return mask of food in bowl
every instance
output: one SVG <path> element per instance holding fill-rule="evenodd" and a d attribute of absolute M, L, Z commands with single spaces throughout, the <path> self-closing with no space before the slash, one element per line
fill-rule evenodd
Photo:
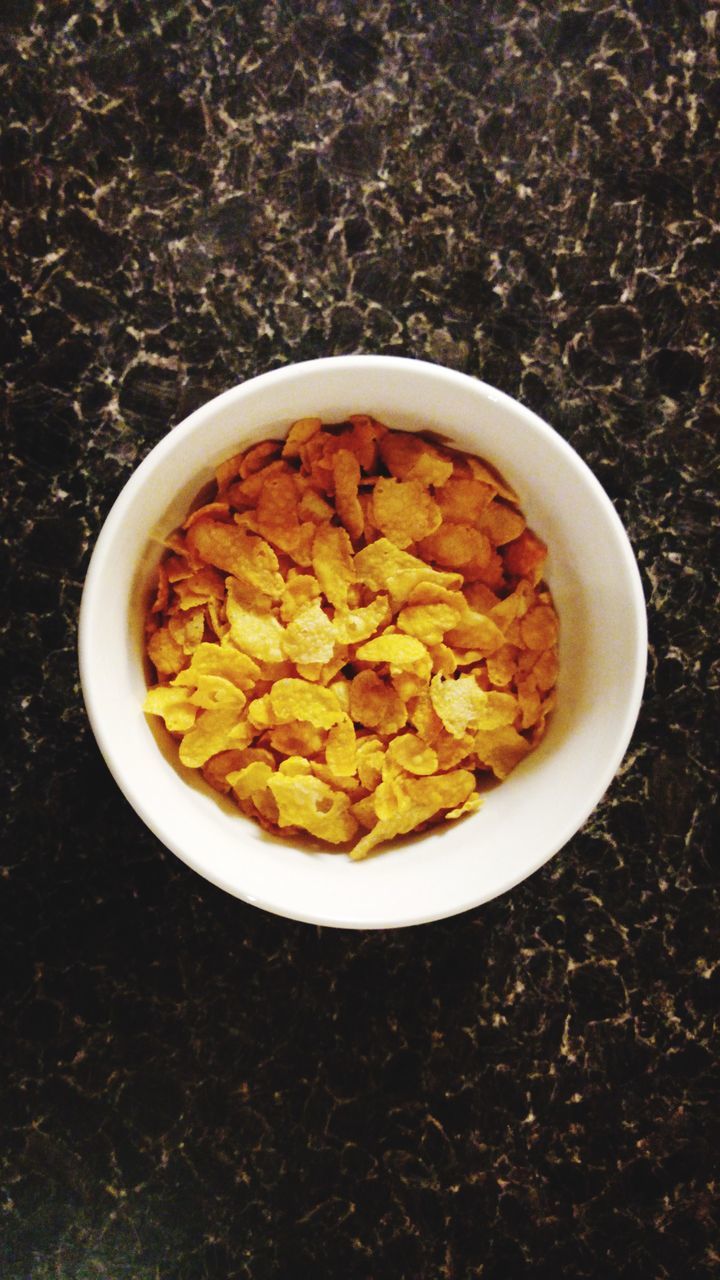
<path fill-rule="evenodd" d="M 413 434 L 389 429 L 371 415 L 353 414 L 337 425 L 309 416 L 293 423 L 285 440 L 265 439 L 220 463 L 213 486 L 199 496 L 181 527 L 168 537 L 146 617 L 146 649 L 155 677 L 143 706 L 177 739 L 179 760 L 237 803 L 243 813 L 277 835 L 306 834 L 359 860 L 381 843 L 478 810 L 486 783 L 503 779 L 541 740 L 556 697 L 558 618 L 542 574 L 548 549 L 527 525 L 515 493 L 486 461 Z"/>
<path fill-rule="evenodd" d="M 557 430 L 499 390 L 455 370 L 395 356 L 353 355 L 297 363 L 251 377 L 203 404 L 159 441 L 127 480 L 106 517 L 92 553 L 83 592 L 79 631 L 80 674 L 90 725 L 113 777 L 144 825 L 169 850 L 204 879 L 240 900 L 283 917 L 336 928 L 389 929 L 450 917 L 498 897 L 530 877 L 572 839 L 609 787 L 630 741 L 641 700 L 647 652 L 647 627 L 641 580 L 630 543 L 612 504 L 589 468 Z M 194 499 L 225 459 L 270 437 L 285 437 L 292 421 L 309 412 L 329 423 L 343 421 L 359 407 L 396 430 L 423 432 L 469 454 L 489 458 L 520 497 L 529 524 L 549 546 L 545 575 L 560 619 L 558 697 L 541 743 L 498 785 L 488 789 L 479 812 L 398 840 L 360 867 L 332 847 L 273 834 L 239 815 L 236 804 L 207 785 L 200 772 L 179 765 L 177 744 L 156 718 L 142 714 L 148 674 L 144 629 L 148 587 L 166 537 L 183 523 Z M 579 872 L 586 849 L 581 846 L 565 870 Z M 548 881 L 537 879 L 533 892 L 544 895 Z"/>

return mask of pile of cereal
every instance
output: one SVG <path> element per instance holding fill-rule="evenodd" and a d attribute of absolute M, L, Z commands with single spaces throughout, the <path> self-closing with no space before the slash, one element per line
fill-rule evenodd
<path fill-rule="evenodd" d="M 553 702 L 557 671 L 557 618 L 542 575 L 547 548 L 527 527 L 515 495 L 484 461 L 390 429 L 368 416 L 356 415 L 336 426 L 308 417 L 294 423 L 285 441 L 266 440 L 220 465 L 212 494 L 169 539 L 158 573 L 157 593 L 147 617 L 147 651 L 159 681 L 148 691 L 144 711 L 161 717 L 179 743 L 179 758 L 266 828 L 285 835 L 303 832 L 329 844 L 350 846 L 350 857 L 360 859 L 383 841 L 478 809 L 482 781 L 504 778 L 541 738 Z"/>

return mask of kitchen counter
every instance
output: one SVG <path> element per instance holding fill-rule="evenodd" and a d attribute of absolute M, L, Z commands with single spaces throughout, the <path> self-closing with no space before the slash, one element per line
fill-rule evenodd
<path fill-rule="evenodd" d="M 719 363 L 718 11 L 702 4 L 434 0 L 121 3 L 5 0 L 0 17 L 8 126 L 2 138 L 2 343 L 8 371 L 3 557 L 11 620 L 6 630 L 3 778 L 9 791 L 2 866 L 2 1005 L 0 1013 L 0 1273 L 4 1280 L 206 1280 L 624 1278 L 717 1276 L 717 1090 L 718 920 L 716 850 Z M 273 918 L 210 887 L 159 845 L 114 786 L 87 725 L 76 672 L 76 624 L 84 572 L 100 524 L 135 465 L 174 423 L 207 398 L 248 376 L 295 360 L 356 351 L 395 353 L 438 361 L 486 379 L 546 417 L 594 469 L 626 525 L 640 565 L 650 619 L 649 674 L 641 717 L 620 774 L 588 824 L 544 869 L 506 896 L 454 920 L 388 933 L 335 932 Z"/>

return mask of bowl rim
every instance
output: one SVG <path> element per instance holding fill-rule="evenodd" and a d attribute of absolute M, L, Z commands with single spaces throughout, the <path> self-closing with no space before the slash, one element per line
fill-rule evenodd
<path fill-rule="evenodd" d="M 646 679 L 648 638 L 646 605 L 639 568 L 624 526 L 612 502 L 592 470 L 560 433 L 517 399 L 473 376 L 432 362 L 404 356 L 370 354 L 328 356 L 292 363 L 245 379 L 206 401 L 167 432 L 137 465 L 111 505 L 93 547 L 83 587 L 78 624 L 78 654 L 81 688 L 88 718 L 99 749 L 114 780 L 139 817 L 160 842 L 206 880 L 235 897 L 274 915 L 318 926 L 364 930 L 408 927 L 451 917 L 473 909 L 504 894 L 535 873 L 580 831 L 617 775 L 636 727 Z M 398 371 L 428 376 L 457 386 L 470 387 L 488 402 L 502 404 L 565 455 L 570 465 L 584 474 L 614 531 L 631 597 L 635 634 L 631 683 L 623 718 L 616 734 L 616 746 L 590 792 L 579 822 L 575 813 L 552 846 L 528 862 L 521 874 L 509 874 L 506 880 L 486 894 L 471 893 L 457 905 L 417 917 L 366 921 L 303 911 L 296 914 L 266 898 L 245 893 L 234 883 L 205 866 L 201 858 L 188 851 L 148 808 L 142 795 L 116 764 L 111 735 L 98 711 L 93 666 L 92 604 L 97 584 L 106 572 L 106 556 L 136 494 L 163 465 L 167 454 L 176 449 L 183 439 L 224 408 L 269 385 L 328 370 L 388 369 L 392 367 Z"/>

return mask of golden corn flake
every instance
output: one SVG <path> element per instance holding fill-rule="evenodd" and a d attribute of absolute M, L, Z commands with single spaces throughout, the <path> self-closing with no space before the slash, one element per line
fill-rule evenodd
<path fill-rule="evenodd" d="M 274 615 L 258 608 L 249 607 L 243 600 L 232 579 L 228 582 L 227 613 L 231 639 L 240 651 L 251 657 L 268 662 L 282 662 L 284 655 L 283 644 L 284 630 L 281 624 Z"/>
<path fill-rule="evenodd" d="M 388 432 L 382 439 L 379 446 L 382 459 L 391 475 L 403 480 L 417 480 L 429 485 L 437 486 L 445 483 L 453 473 L 453 462 L 418 436 L 399 432 Z"/>
<path fill-rule="evenodd" d="M 317 755 L 323 748 L 327 738 L 326 732 L 307 721 L 297 721 L 290 723 L 284 723 L 271 728 L 267 737 L 268 744 L 274 752 L 286 757 L 299 757 L 307 758 Z"/>
<path fill-rule="evenodd" d="M 240 799 L 252 798 L 255 793 L 265 790 L 268 780 L 274 772 L 273 767 L 262 761 L 254 761 L 235 772 L 227 773 L 227 781 Z"/>
<path fill-rule="evenodd" d="M 186 660 L 184 649 L 174 638 L 170 631 L 169 626 L 165 626 L 152 633 L 149 637 L 147 645 L 148 655 L 160 678 L 177 673 L 182 669 Z"/>
<path fill-rule="evenodd" d="M 488 537 L 470 524 L 448 522 L 442 524 L 434 533 L 423 539 L 418 548 L 423 556 L 444 566 L 457 566 L 461 568 L 472 562 L 477 565 L 484 565 L 488 563 L 492 548 Z"/>
<path fill-rule="evenodd" d="M 339 519 L 353 540 L 357 540 L 362 536 L 364 525 L 364 514 L 358 498 L 358 491 L 361 475 L 360 463 L 354 453 L 349 450 L 340 448 L 333 457 L 333 473 L 335 485 L 335 505 Z"/>
<path fill-rule="evenodd" d="M 483 656 L 489 656 L 503 646 L 504 634 L 493 619 L 469 608 L 461 622 L 447 630 L 446 641 L 451 647 L 463 650 L 471 649 L 477 651 Z"/>
<path fill-rule="evenodd" d="M 487 765 L 499 779 L 504 779 L 531 749 L 531 743 L 511 726 L 506 727 L 490 730 L 481 730 L 475 735 L 474 750 L 479 763 Z"/>
<path fill-rule="evenodd" d="M 190 701 L 186 690 L 167 686 L 158 686 L 148 690 L 142 709 L 148 714 L 157 715 L 163 719 L 168 730 L 173 733 L 185 733 L 194 725 L 199 709 Z"/>
<path fill-rule="evenodd" d="M 175 613 L 169 617 L 168 626 L 171 637 L 182 649 L 185 655 L 190 655 L 202 640 L 205 626 L 205 610 L 200 607 L 189 610 Z"/>
<path fill-rule="evenodd" d="M 494 500 L 480 515 L 478 522 L 480 528 L 488 537 L 495 547 L 501 546 L 519 537 L 525 528 L 525 519 L 519 511 L 499 501 Z"/>
<path fill-rule="evenodd" d="M 336 790 L 317 777 L 301 774 L 289 775 L 276 772 L 268 779 L 267 786 L 277 803 L 280 827 L 298 826 L 319 838 L 333 844 L 343 843 L 351 839 L 357 829 L 357 821 L 350 810 L 350 800 L 345 793 Z"/>
<path fill-rule="evenodd" d="M 439 587 L 461 587 L 463 579 L 461 574 L 440 571 L 431 567 L 423 560 L 397 547 L 385 537 L 380 537 L 355 554 L 354 566 L 358 581 L 373 591 L 387 591 L 396 610 L 406 602 L 413 589 L 421 584 L 432 583 Z"/>
<path fill-rule="evenodd" d="M 353 550 L 348 533 L 343 529 L 330 525 L 324 525 L 317 528 L 313 538 L 312 549 L 312 565 L 315 576 L 329 602 L 337 608 L 347 608 L 349 587 L 354 583 L 356 574 L 353 562 Z"/>
<path fill-rule="evenodd" d="M 393 734 L 404 725 L 407 719 L 406 707 L 390 683 L 380 678 L 375 671 L 365 670 L 356 675 L 352 682 L 350 692 L 350 708 L 353 719 L 361 725 L 371 728 L 377 728 L 389 736 Z"/>
<path fill-rule="evenodd" d="M 312 574 L 299 573 L 294 569 L 289 572 L 284 588 L 280 606 L 280 620 L 287 625 L 295 616 L 300 609 L 321 595 L 321 590 L 316 578 Z"/>
<path fill-rule="evenodd" d="M 356 734 L 354 722 L 347 715 L 329 730 L 325 751 L 326 761 L 331 773 L 339 777 L 353 775 L 356 771 L 357 762 L 356 751 Z"/>
<path fill-rule="evenodd" d="M 305 444 L 310 438 L 318 433 L 322 426 L 322 420 L 317 417 L 307 417 L 296 421 L 289 430 L 282 452 L 284 458 L 295 458 L 299 456 L 301 446 Z"/>
<path fill-rule="evenodd" d="M 438 759 L 436 751 L 419 737 L 412 734 L 401 734 L 391 740 L 387 753 L 386 758 L 398 764 L 403 769 L 410 773 L 423 776 L 435 773 L 438 768 Z"/>
<path fill-rule="evenodd" d="M 269 694 L 270 704 L 277 723 L 285 723 L 300 720 L 305 720 L 319 728 L 328 729 L 340 721 L 345 713 L 335 693 L 327 688 L 318 687 L 309 682 L 294 678 L 287 678 L 276 681 Z"/>
<path fill-rule="evenodd" d="M 235 707 L 239 710 L 246 705 L 247 698 L 240 688 L 231 681 L 222 676 L 205 674 L 198 677 L 197 685 L 195 691 L 189 694 L 189 699 L 195 706 L 205 709 L 213 709 L 224 705 Z"/>
<path fill-rule="evenodd" d="M 419 480 L 400 481 L 393 477 L 380 477 L 373 488 L 372 515 L 375 526 L 397 546 L 403 549 L 434 532 L 442 521 L 441 511 L 427 489 Z"/>
<path fill-rule="evenodd" d="M 235 524 L 224 524 L 204 518 L 188 531 L 188 545 L 197 557 L 247 583 L 252 587 L 275 599 L 281 597 L 284 587 L 284 581 L 278 570 L 278 559 L 274 551 L 264 539 L 250 534 Z"/>
<path fill-rule="evenodd" d="M 442 642 L 445 633 L 456 627 L 462 615 L 460 606 L 440 603 L 431 603 L 407 606 L 398 614 L 397 625 L 401 630 L 421 640 L 428 645 L 436 645 Z"/>
<path fill-rule="evenodd" d="M 205 675 L 211 675 L 223 677 L 246 692 L 253 690 L 260 677 L 261 669 L 251 657 L 235 648 L 232 644 L 223 641 L 219 643 L 200 643 L 193 652 L 189 666 L 179 673 L 172 683 L 176 685 L 197 686 L 201 677 Z"/>
<path fill-rule="evenodd" d="M 455 737 L 461 737 L 470 724 L 476 723 L 482 711 L 486 697 L 472 674 L 464 674 L 456 678 L 448 679 L 439 674 L 431 680 L 430 695 L 434 708 L 447 731 Z"/>
<path fill-rule="evenodd" d="M 531 650 L 546 650 L 554 644 L 557 638 L 557 619 L 553 608 L 549 605 L 539 605 L 529 610 L 520 624 L 520 632 L 524 646 Z"/>
<path fill-rule="evenodd" d="M 449 646 L 441 642 L 429 648 L 432 661 L 432 670 L 434 674 L 438 673 L 449 676 L 454 674 L 461 661 L 460 656 L 453 651 Z M 467 660 L 469 654 L 465 653 L 462 657 Z M 476 656 L 473 655 L 473 662 Z"/>
<path fill-rule="evenodd" d="M 317 598 L 301 607 L 287 627 L 282 638 L 282 648 L 287 658 L 297 663 L 327 663 L 333 655 L 336 641 L 336 634 L 332 624 Z"/>
<path fill-rule="evenodd" d="M 240 747 L 249 745 L 253 736 L 252 726 L 242 719 L 235 707 L 208 710 L 201 713 L 190 730 L 183 736 L 179 749 L 179 756 L 182 763 L 190 767 L 199 768 L 215 754 L 234 746 Z"/>
<path fill-rule="evenodd" d="M 372 636 L 386 623 L 390 620 L 391 614 L 387 596 L 380 594 L 366 606 L 347 611 L 337 609 L 333 622 L 334 631 L 339 642 L 346 645 L 358 644 Z"/>
<path fill-rule="evenodd" d="M 435 492 L 435 500 L 441 512 L 443 521 L 454 522 L 472 522 L 484 509 L 494 496 L 494 488 L 479 480 L 453 476 Z"/>
<path fill-rule="evenodd" d="M 266 829 L 293 839 L 302 832 L 333 847 L 346 846 L 355 861 L 397 836 L 476 812 L 482 803 L 478 781 L 504 778 L 541 739 L 556 697 L 558 622 L 542 576 L 548 551 L 527 525 L 514 491 L 482 460 L 428 443 L 420 435 L 393 431 L 366 414 L 326 428 L 318 416 L 294 422 L 285 441 L 264 440 L 220 463 L 213 492 L 205 492 L 180 528 L 167 537 L 146 621 L 146 653 L 158 679 L 145 696 L 144 711 L 159 718 L 178 740 L 179 759 Z"/>
<path fill-rule="evenodd" d="M 426 647 L 416 637 L 387 632 L 364 643 L 357 648 L 355 656 L 359 660 L 376 664 L 388 663 L 391 668 L 415 670 L 418 666 L 429 672 L 431 665 Z"/>

